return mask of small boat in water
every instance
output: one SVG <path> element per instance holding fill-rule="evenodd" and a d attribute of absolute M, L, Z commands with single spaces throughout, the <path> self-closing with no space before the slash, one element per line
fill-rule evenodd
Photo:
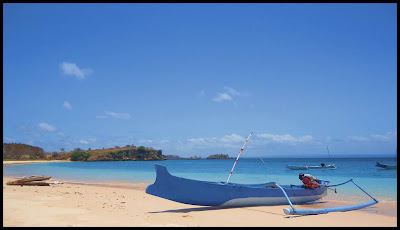
<path fill-rule="evenodd" d="M 397 165 L 394 165 L 382 164 L 378 162 L 377 161 L 375 166 L 380 168 L 389 169 L 397 169 Z"/>
<path fill-rule="evenodd" d="M 375 166 L 380 168 L 387 169 L 397 169 L 397 165 L 394 165 L 382 164 L 378 162 L 377 161 Z M 397 163 L 397 149 L 396 151 L 396 155 L 395 159 Z"/>
<path fill-rule="evenodd" d="M 302 166 L 286 165 L 286 168 L 293 170 L 300 170 L 317 169 L 337 169 L 337 167 L 333 164 L 332 164 L 329 152 L 329 149 L 327 145 L 327 149 L 330 162 L 328 165 L 326 165 L 323 163 L 319 164 L 321 165 L 313 166 Z"/>
<path fill-rule="evenodd" d="M 286 168 L 293 170 L 300 170 L 317 169 L 337 169 L 337 167 L 333 164 L 327 164 L 329 165 L 312 166 L 298 166 L 290 165 L 286 165 Z"/>

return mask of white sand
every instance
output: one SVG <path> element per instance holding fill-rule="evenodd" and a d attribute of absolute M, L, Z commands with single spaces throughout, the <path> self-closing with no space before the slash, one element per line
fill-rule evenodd
<path fill-rule="evenodd" d="M 378 204 L 368 208 L 369 210 L 331 213 L 320 215 L 301 216 L 289 217 L 284 214 L 283 209 L 289 205 L 236 208 L 221 208 L 187 205 L 152 196 L 145 193 L 146 184 L 128 184 L 114 183 L 110 185 L 96 185 L 64 184 L 41 187 L 37 186 L 9 186 L 4 183 L 12 178 L 3 178 L 3 220 L 4 226 L 142 226 L 314 226 L 397 226 L 397 202 L 389 204 Z M 316 208 L 319 204 L 314 205 L 298 205 L 297 208 Z M 381 215 L 381 209 L 389 210 L 394 216 Z"/>

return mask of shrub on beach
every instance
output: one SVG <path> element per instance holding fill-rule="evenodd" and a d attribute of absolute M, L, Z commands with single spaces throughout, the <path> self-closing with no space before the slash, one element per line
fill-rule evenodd
<path fill-rule="evenodd" d="M 91 154 L 87 151 L 88 152 L 85 152 L 81 150 L 75 150 L 71 153 L 70 160 L 73 161 L 85 161 L 89 158 Z"/>

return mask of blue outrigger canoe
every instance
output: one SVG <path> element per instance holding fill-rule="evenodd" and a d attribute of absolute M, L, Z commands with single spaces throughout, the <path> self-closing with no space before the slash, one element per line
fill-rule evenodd
<path fill-rule="evenodd" d="M 171 175 L 168 171 L 165 166 L 154 164 L 156 171 L 156 182 L 146 187 L 146 193 L 159 197 L 186 204 L 208 206 L 225 206 L 229 207 L 240 206 L 284 205 L 289 204 L 292 208 L 284 208 L 284 212 L 288 215 L 321 214 L 331 212 L 346 211 L 364 208 L 379 202 L 356 184 L 352 179 L 343 183 L 335 185 L 329 185 L 329 181 L 318 180 L 320 187 L 312 188 L 306 187 L 302 185 L 280 185 L 275 182 L 260 184 L 246 184 L 228 183 L 237 162 L 246 144 L 253 133 L 251 132 L 240 151 L 236 159 L 226 182 L 211 182 L 188 179 Z M 339 207 L 320 209 L 296 209 L 292 204 L 300 204 L 315 201 L 327 195 L 327 188 L 347 184 L 348 182 L 352 182 L 365 193 L 373 199 L 373 201 L 361 204 Z"/>
<path fill-rule="evenodd" d="M 229 207 L 240 206 L 249 206 L 284 205 L 289 204 L 292 209 L 284 208 L 284 212 L 289 215 L 319 214 L 337 211 L 345 211 L 363 208 L 379 202 L 363 190 L 368 195 L 374 200 L 363 204 L 340 207 L 321 209 L 295 209 L 293 204 L 301 204 L 318 200 L 327 195 L 327 188 L 341 185 L 352 181 L 356 186 L 362 189 L 351 180 L 337 185 L 329 185 L 329 181 L 321 181 L 321 186 L 317 188 L 308 188 L 301 185 L 280 185 L 275 182 L 260 184 L 242 184 L 219 182 L 211 182 L 188 179 L 171 175 L 168 171 L 165 166 L 154 164 L 156 171 L 156 182 L 146 187 L 146 193 L 177 202 L 194 205 L 209 206 L 225 206 Z"/>
<path fill-rule="evenodd" d="M 242 184 L 219 182 L 211 182 L 188 179 L 174 176 L 170 174 L 164 166 L 155 164 L 157 176 L 154 184 L 150 185 L 146 188 L 146 193 L 174 201 L 187 204 L 209 206 L 248 206 L 271 205 L 284 205 L 288 203 L 283 193 L 274 183 L 256 184 Z M 299 186 L 281 185 L 292 202 L 292 203 L 299 204 L 317 200 L 327 195 L 327 187 L 321 187 L 314 189 L 310 189 Z"/>

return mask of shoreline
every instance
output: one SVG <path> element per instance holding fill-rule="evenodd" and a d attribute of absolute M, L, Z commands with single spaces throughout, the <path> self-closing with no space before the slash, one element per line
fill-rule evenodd
<path fill-rule="evenodd" d="M 232 208 L 207 207 L 182 204 L 146 194 L 145 189 L 148 183 L 116 183 L 104 182 L 96 183 L 74 182 L 48 186 L 9 186 L 4 184 L 13 177 L 3 177 L 3 226 L 166 226 L 297 226 L 397 226 L 397 201 L 389 204 L 379 203 L 365 209 L 346 212 L 337 212 L 320 215 L 300 216 L 288 216 L 284 214 L 283 209 L 287 205 L 273 206 L 260 206 Z M 295 205 L 299 208 L 316 208 L 327 205 L 334 206 L 343 205 L 343 202 L 337 202 L 331 201 L 331 197 L 324 197 L 319 203 L 308 205 Z M 63 181 L 58 178 L 51 178 L 54 180 Z"/>
<path fill-rule="evenodd" d="M 57 180 L 66 182 L 72 184 L 92 185 L 105 186 L 115 187 L 128 188 L 137 187 L 140 183 L 143 188 L 143 184 L 150 184 L 154 182 L 152 179 L 152 181 L 142 180 L 138 181 L 116 180 L 113 179 L 109 180 L 105 180 L 101 179 L 101 180 L 96 179 L 92 180 L 83 180 L 67 178 L 57 178 Z M 329 197 L 323 197 L 330 201 L 334 201 L 339 200 L 347 202 L 356 201 L 360 203 L 365 202 L 371 199 L 363 195 L 359 196 L 355 196 L 347 194 L 343 195 L 341 194 L 337 194 L 330 193 Z M 72 162 L 74 161 L 62 160 L 31 160 L 27 161 L 3 161 L 3 166 L 14 165 L 18 165 L 40 163 L 61 163 Z M 395 197 L 389 196 L 382 197 L 378 196 L 374 196 L 382 203 L 390 203 L 394 202 L 397 203 L 397 194 Z M 14 176 L 10 175 L 5 175 L 2 177 L 8 177 L 10 178 Z"/>
<path fill-rule="evenodd" d="M 15 160 L 5 161 L 3 159 L 3 166 L 12 165 L 28 164 L 41 163 L 46 163 L 63 162 L 70 162 L 72 161 L 64 160 L 35 160 L 19 161 L 13 161 Z"/>

